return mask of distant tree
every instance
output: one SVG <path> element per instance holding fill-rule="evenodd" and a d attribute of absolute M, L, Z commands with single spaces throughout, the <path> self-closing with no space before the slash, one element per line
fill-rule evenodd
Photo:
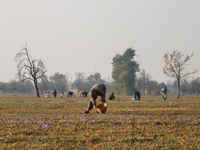
<path fill-rule="evenodd" d="M 19 82 L 20 81 L 30 80 L 33 81 L 35 88 L 37 96 L 38 97 L 40 97 L 38 86 L 38 80 L 40 79 L 42 80 L 44 78 L 45 74 L 47 71 L 45 68 L 44 62 L 42 60 L 38 59 L 32 59 L 29 53 L 27 47 L 27 43 L 26 46 L 25 46 L 21 49 L 19 53 L 17 53 L 14 60 L 19 63 L 17 65 L 18 72 L 17 77 L 19 78 Z"/>
<path fill-rule="evenodd" d="M 105 79 L 105 83 L 104 83 L 106 86 L 106 93 L 109 93 L 107 94 L 114 92 L 115 92 L 114 89 L 114 83 L 112 79 L 110 78 L 112 77 L 107 77 L 109 78 Z"/>
<path fill-rule="evenodd" d="M 143 69 L 139 76 L 137 80 L 137 88 L 141 90 L 144 95 L 146 93 L 144 92 L 148 89 L 150 82 L 151 77 L 149 73 L 148 75 L 144 69 Z"/>
<path fill-rule="evenodd" d="M 197 79 L 193 79 L 190 83 L 190 87 L 189 85 L 190 89 L 189 90 L 192 95 L 199 95 L 200 93 L 200 78 L 195 78 Z"/>
<path fill-rule="evenodd" d="M 63 92 L 67 91 L 68 87 L 68 83 L 67 80 L 66 75 L 62 74 L 59 74 L 59 72 L 56 72 L 54 75 L 49 77 L 50 81 L 54 82 L 53 83 L 52 86 L 55 87 L 53 88 L 57 90 L 57 92 Z"/>
<path fill-rule="evenodd" d="M 187 54 L 184 58 L 184 53 L 183 53 L 179 51 L 175 51 L 171 54 L 167 53 L 165 53 L 164 57 L 165 63 L 165 67 L 163 67 L 163 71 L 165 75 L 166 74 L 167 77 L 174 78 L 177 80 L 178 89 L 178 93 L 177 98 L 180 98 L 180 84 L 181 80 L 188 76 L 197 72 L 196 68 L 195 70 L 194 68 L 192 72 L 186 71 L 186 67 L 188 62 L 194 54 L 193 52 L 190 56 L 188 55 Z"/>
<path fill-rule="evenodd" d="M 91 89 L 92 86 L 86 81 L 84 81 L 81 86 L 81 88 L 78 88 L 83 90 L 84 93 L 85 91 L 89 93 Z"/>
<path fill-rule="evenodd" d="M 22 82 L 18 82 L 18 84 L 17 93 L 31 93 L 34 89 L 34 87 L 31 81 L 29 80 Z"/>
<path fill-rule="evenodd" d="M 152 95 L 150 94 L 155 94 L 156 90 L 160 90 L 158 87 L 158 82 L 156 81 L 149 81 L 147 88 L 148 94 Z"/>
<path fill-rule="evenodd" d="M 100 83 L 103 84 L 104 84 L 105 81 L 102 79 L 101 78 L 101 74 L 99 73 L 94 73 L 96 74 L 92 74 L 86 78 L 86 80 L 91 86 L 91 87 L 95 84 L 99 83 L 100 85 Z"/>
<path fill-rule="evenodd" d="M 185 79 L 183 80 L 182 80 L 181 84 L 181 88 L 180 89 L 184 96 L 186 92 L 189 92 L 189 82 Z"/>
<path fill-rule="evenodd" d="M 135 50 L 131 48 L 128 48 L 123 54 L 123 55 L 118 54 L 113 57 L 112 62 L 113 69 L 112 72 L 112 77 L 114 81 L 115 85 L 115 88 L 117 92 L 117 94 L 122 94 L 131 95 L 133 94 L 135 90 L 136 72 L 139 71 L 139 64 L 135 61 L 133 59 L 135 55 Z"/>
<path fill-rule="evenodd" d="M 79 89 L 83 89 L 83 84 L 85 81 L 85 77 L 84 73 L 80 72 L 76 72 L 75 75 L 76 79 L 73 83 L 73 87 L 77 88 L 79 91 Z"/>
<path fill-rule="evenodd" d="M 4 93 L 6 93 L 7 92 L 8 84 L 9 83 L 1 82 L 0 83 L 0 90 Z"/>
<path fill-rule="evenodd" d="M 168 95 L 169 94 L 173 95 L 177 94 L 177 80 L 171 81 L 172 80 L 168 80 L 166 84 L 168 92 L 167 90 Z"/>
<path fill-rule="evenodd" d="M 53 82 L 49 81 L 47 76 L 46 76 L 42 79 L 44 80 L 41 80 L 38 84 L 38 88 L 39 88 L 42 95 L 43 95 L 43 93 L 47 91 L 47 88 L 49 90 L 55 88 L 53 86 Z"/>
<path fill-rule="evenodd" d="M 8 92 L 11 93 L 16 93 L 18 89 L 18 82 L 15 80 L 11 80 L 8 84 Z"/>

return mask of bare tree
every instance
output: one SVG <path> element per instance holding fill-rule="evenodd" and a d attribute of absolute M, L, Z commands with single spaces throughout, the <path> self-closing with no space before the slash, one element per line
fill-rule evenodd
<path fill-rule="evenodd" d="M 30 80 L 33 81 L 33 82 L 35 86 L 37 97 L 40 97 L 38 86 L 38 81 L 39 79 L 43 80 L 44 77 L 47 70 L 45 70 L 45 66 L 43 61 L 39 59 L 31 59 L 31 57 L 29 53 L 28 54 L 27 44 L 26 42 L 26 46 L 25 46 L 21 49 L 19 53 L 17 53 L 14 60 L 19 63 L 17 65 L 18 72 L 17 77 L 18 77 L 20 81 Z"/>
<path fill-rule="evenodd" d="M 146 91 L 149 85 L 151 77 L 150 74 L 147 74 L 144 68 L 140 73 L 140 75 L 137 80 L 137 88 L 141 90 L 141 91 L 145 96 L 145 91 Z"/>
<path fill-rule="evenodd" d="M 79 89 L 83 89 L 83 84 L 85 81 L 85 76 L 83 72 L 77 72 L 75 73 L 76 79 L 73 83 L 73 86 L 79 90 Z"/>
<path fill-rule="evenodd" d="M 165 53 L 164 57 L 165 63 L 165 67 L 163 67 L 163 71 L 165 75 L 171 78 L 175 78 L 177 81 L 178 89 L 178 93 L 177 98 L 180 98 L 180 83 L 182 79 L 188 76 L 197 72 L 197 69 L 193 69 L 193 71 L 189 72 L 190 71 L 186 71 L 186 67 L 188 62 L 194 55 L 194 53 L 193 52 L 190 56 L 188 55 L 187 55 L 184 57 L 185 54 L 179 51 L 173 51 L 173 54 Z"/>

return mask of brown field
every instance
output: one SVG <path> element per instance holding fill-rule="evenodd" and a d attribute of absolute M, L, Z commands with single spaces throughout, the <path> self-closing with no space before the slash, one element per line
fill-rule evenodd
<path fill-rule="evenodd" d="M 35 96 L 16 96 L 0 95 L 0 149 L 156 149 L 200 149 L 200 97 L 196 96 L 182 96 L 178 101 L 174 96 L 169 97 L 167 101 L 163 101 L 160 96 L 142 96 L 142 100 L 138 101 L 132 101 L 130 96 L 117 96 L 120 100 L 110 101 L 107 100 L 108 108 L 106 114 L 98 114 L 93 110 L 87 115 L 82 113 L 86 109 L 89 102 L 89 98 L 81 98 L 77 97 L 73 98 L 59 98 L 61 97 L 47 99 L 42 97 L 37 99 Z"/>

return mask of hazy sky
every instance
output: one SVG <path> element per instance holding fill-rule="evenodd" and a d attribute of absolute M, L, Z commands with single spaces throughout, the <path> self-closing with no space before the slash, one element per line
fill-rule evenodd
<path fill-rule="evenodd" d="M 166 52 L 172 53 L 175 49 L 181 51 L 188 55 L 194 52 L 194 56 L 189 63 L 188 69 L 190 70 L 193 66 L 199 68 L 200 60 L 200 0 L 56 0 L 0 0 L 0 67 L 1 71 L 0 76 L 0 81 L 7 82 L 14 78 L 17 72 L 16 67 L 17 63 L 13 61 L 15 56 L 27 42 L 29 51 L 32 57 L 37 59 L 41 59 L 45 61 L 48 76 L 52 75 L 56 72 L 64 74 L 67 72 L 72 76 L 72 80 L 75 80 L 75 72 L 84 72 L 86 77 L 95 72 L 95 70 L 101 74 L 103 79 L 111 77 L 112 67 L 112 58 L 117 54 L 123 54 L 126 49 L 130 47 L 136 50 L 136 55 L 135 59 L 140 62 L 140 68 L 151 74 L 153 80 L 160 82 L 165 82 L 170 79 L 163 74 L 164 61 L 163 57 Z M 200 77 L 200 73 L 197 74 L 190 77 Z"/>

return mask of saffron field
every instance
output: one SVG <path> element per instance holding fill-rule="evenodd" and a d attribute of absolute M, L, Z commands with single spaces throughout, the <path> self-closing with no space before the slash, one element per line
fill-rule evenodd
<path fill-rule="evenodd" d="M 0 149 L 74 149 L 151 149 L 155 150 L 164 149 L 200 149 L 200 96 L 183 96 L 178 100 L 174 97 L 169 97 L 167 101 L 163 101 L 160 96 L 142 96 L 141 101 L 132 101 L 130 96 L 116 96 L 120 100 L 109 101 L 107 96 L 107 102 L 108 108 L 106 114 L 95 113 L 94 109 L 88 114 L 82 114 L 87 108 L 90 97 L 84 98 L 75 97 L 71 98 L 64 97 L 64 98 L 57 97 L 57 98 L 52 97 L 47 99 L 42 97 L 37 99 L 35 96 L 16 96 L 0 95 Z M 96 102 L 99 103 L 100 96 Z"/>

